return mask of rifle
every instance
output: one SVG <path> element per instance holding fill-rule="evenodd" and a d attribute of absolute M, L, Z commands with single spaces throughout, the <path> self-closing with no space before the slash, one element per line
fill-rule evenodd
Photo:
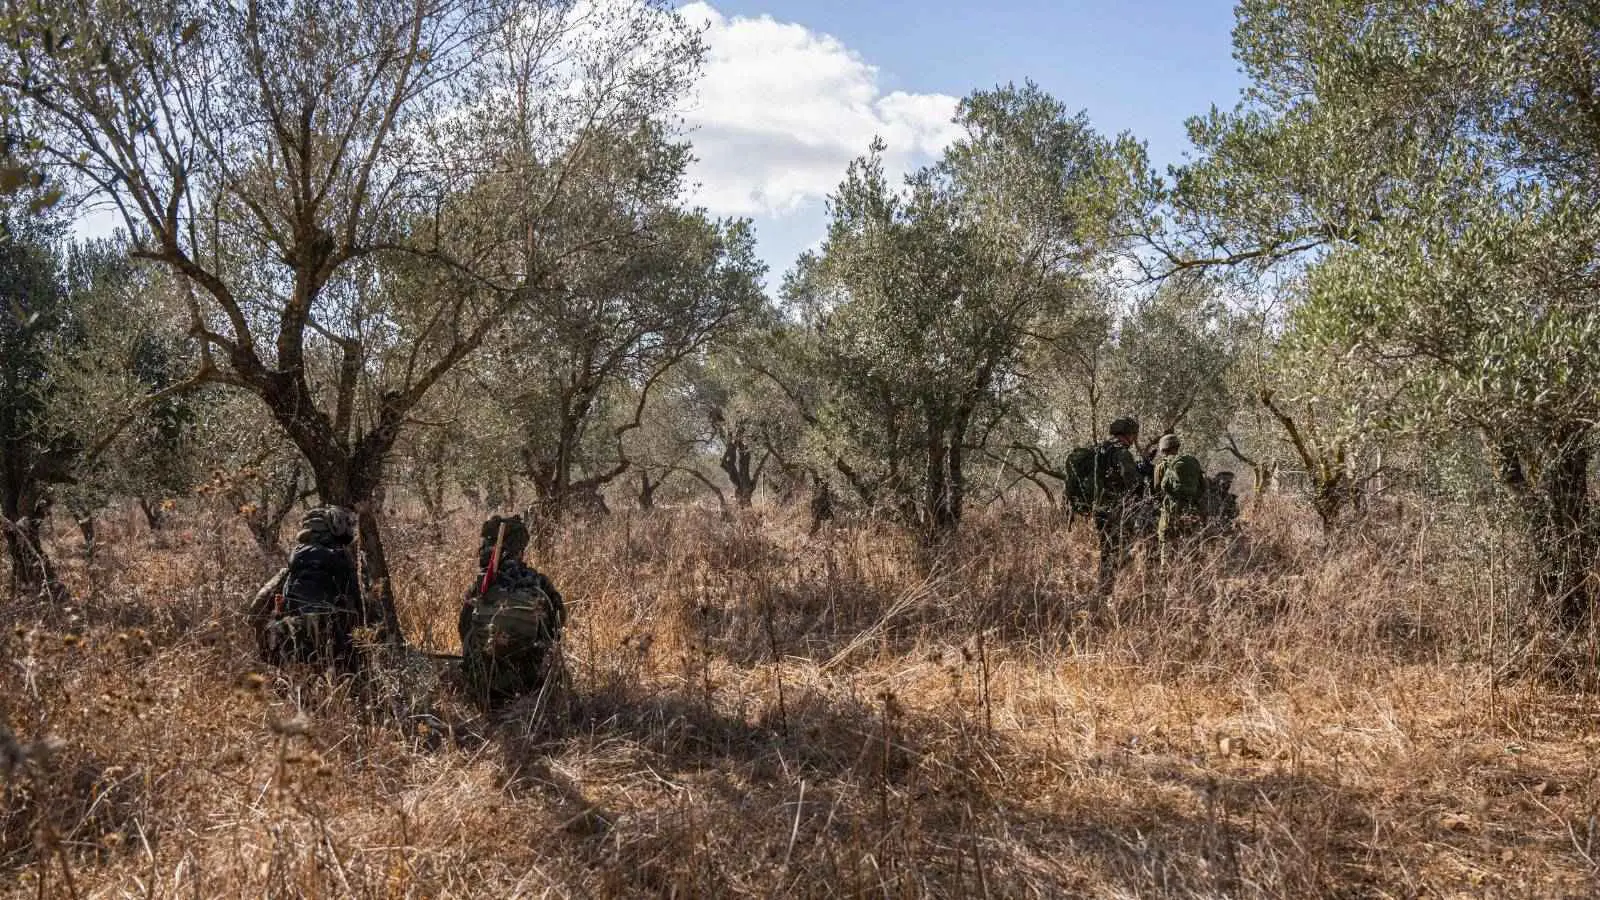
<path fill-rule="evenodd" d="M 496 577 L 506 531 L 506 524 L 503 520 L 498 526 L 495 543 L 491 553 L 490 559 L 479 587 L 479 596 L 484 596 Z"/>

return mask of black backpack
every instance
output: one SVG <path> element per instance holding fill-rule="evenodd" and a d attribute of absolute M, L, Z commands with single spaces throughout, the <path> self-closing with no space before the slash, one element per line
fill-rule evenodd
<path fill-rule="evenodd" d="M 350 672 L 358 668 L 360 658 L 354 643 L 354 632 L 364 621 L 362 600 L 353 559 L 346 548 L 307 542 L 296 547 L 287 565 L 255 596 L 250 612 L 252 625 L 257 629 L 258 647 L 265 661 L 278 665 L 294 662 L 329 664 Z"/>
<path fill-rule="evenodd" d="M 1124 483 L 1123 470 L 1117 459 L 1118 444 L 1108 441 L 1095 446 L 1075 448 L 1069 455 L 1067 461 L 1066 499 L 1075 513 L 1088 513 L 1103 499 L 1120 497 L 1134 486 Z"/>

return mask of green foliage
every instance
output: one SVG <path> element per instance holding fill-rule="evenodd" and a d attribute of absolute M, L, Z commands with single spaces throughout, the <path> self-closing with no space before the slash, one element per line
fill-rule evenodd
<path fill-rule="evenodd" d="M 1231 115 L 1215 112 L 1190 124 L 1203 159 L 1176 172 L 1176 215 L 1189 240 L 1185 263 L 1231 260 L 1255 269 L 1289 259 L 1310 276 L 1290 324 L 1299 342 L 1405 380 L 1409 389 L 1394 398 L 1409 401 L 1392 423 L 1435 421 L 1468 425 L 1500 436 L 1560 432 L 1562 422 L 1591 416 L 1600 398 L 1584 364 L 1595 350 L 1596 193 L 1594 183 L 1562 178 L 1600 160 L 1592 125 L 1560 102 L 1583 72 L 1593 73 L 1593 31 L 1569 4 L 1352 4 L 1323 0 L 1254 0 L 1241 6 L 1237 53 L 1255 83 L 1244 105 Z"/>
<path fill-rule="evenodd" d="M 108 240 L 68 246 L 62 278 L 72 301 L 73 346 L 51 359 L 52 372 L 61 389 L 53 396 L 50 419 L 73 434 L 85 451 L 76 462 L 73 484 L 62 493 L 67 505 L 79 518 L 88 516 L 115 496 L 137 497 L 151 509 L 192 489 L 199 475 L 195 430 L 200 402 L 179 389 L 193 367 L 193 343 L 178 330 L 182 306 L 175 301 L 173 281 L 154 269 L 133 265 L 120 241 Z"/>
<path fill-rule="evenodd" d="M 567 277 L 554 289 L 528 293 L 509 319 L 507 334 L 477 366 L 482 378 L 522 424 L 520 459 L 541 498 L 559 511 L 574 485 L 589 491 L 623 474 L 633 464 L 623 438 L 640 427 L 653 390 L 677 367 L 700 360 L 718 342 L 745 326 L 766 302 L 759 284 L 765 267 L 756 256 L 753 232 L 747 220 L 718 221 L 679 206 L 676 178 L 656 192 L 612 194 L 610 183 L 595 184 L 585 216 L 612 222 L 603 228 L 632 231 L 625 238 L 573 254 L 566 263 Z M 611 146 L 615 169 L 654 169 L 638 155 L 673 157 L 681 175 L 682 153 L 660 144 L 658 136 L 645 144 Z"/>
<path fill-rule="evenodd" d="M 802 258 L 785 289 L 793 316 L 803 323 L 827 392 L 815 416 L 840 469 L 866 501 L 886 505 L 934 526 L 949 526 L 958 521 L 967 487 L 965 455 L 1009 415 L 1034 373 L 1029 364 L 1041 346 L 1077 333 L 1092 296 L 1091 277 L 1118 245 L 1122 222 L 1132 213 L 1133 174 L 1142 169 L 1142 149 L 1127 138 L 1108 140 L 1030 83 L 975 93 L 962 102 L 956 120 L 966 131 L 939 163 L 908 176 L 903 191 L 891 188 L 883 168 L 881 143 L 853 164 L 830 203 L 829 235 L 820 253 Z"/>
<path fill-rule="evenodd" d="M 0 487 L 5 505 L 0 513 L 14 522 L 20 514 L 29 514 L 47 484 L 67 480 L 76 446 L 72 433 L 50 420 L 49 409 L 57 390 L 51 362 L 74 343 L 70 298 L 60 277 L 60 229 L 56 225 L 9 208 L 0 213 L 0 450 Z"/>
<path fill-rule="evenodd" d="M 1151 296 L 1141 299 L 1120 323 L 1107 368 L 1110 405 L 1122 414 L 1133 414 L 1143 423 L 1146 443 L 1169 431 L 1181 430 L 1186 445 L 1198 449 L 1217 446 L 1238 403 L 1234 368 L 1243 345 L 1243 333 L 1249 326 L 1243 317 L 1228 308 L 1209 284 L 1201 280 L 1180 278 L 1163 283 Z"/>
<path fill-rule="evenodd" d="M 1569 625 L 1588 615 L 1588 591 L 1581 573 L 1594 563 L 1595 545 L 1587 475 L 1600 408 L 1600 382 L 1591 363 L 1600 347 L 1600 243 L 1595 222 L 1600 220 L 1600 118 L 1593 115 L 1600 35 L 1586 6 L 1562 2 L 1425 4 L 1400 1 L 1355 4 L 1338 0 L 1249 0 L 1240 7 L 1235 48 L 1254 84 L 1240 108 L 1191 122 L 1201 159 L 1175 172 L 1174 223 L 1182 243 L 1159 246 L 1177 268 L 1227 265 L 1252 277 L 1274 268 L 1304 275 L 1302 301 L 1288 321 L 1295 345 L 1328 361 L 1306 369 L 1335 376 L 1306 386 L 1311 404 L 1350 409 L 1386 392 L 1392 412 L 1341 416 L 1346 423 L 1393 432 L 1396 428 L 1470 429 L 1490 447 L 1496 472 L 1524 509 L 1545 595 L 1556 599 Z M 1339 442 L 1318 460 L 1282 407 L 1273 410 L 1307 463 L 1348 476 L 1349 445 Z"/>

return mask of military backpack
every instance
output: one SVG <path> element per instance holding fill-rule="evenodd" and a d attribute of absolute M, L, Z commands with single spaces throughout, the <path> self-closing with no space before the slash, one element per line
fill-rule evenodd
<path fill-rule="evenodd" d="M 1067 459 L 1066 499 L 1075 513 L 1088 513 L 1105 497 L 1119 497 L 1135 486 L 1125 484 L 1123 470 L 1117 458 L 1118 444 L 1110 441 L 1093 446 L 1073 449 Z"/>
<path fill-rule="evenodd" d="M 1192 455 L 1184 454 L 1165 461 L 1161 467 L 1160 489 L 1162 494 L 1181 507 L 1191 508 L 1197 512 L 1201 511 L 1206 488 L 1204 470 L 1198 459 Z"/>
<path fill-rule="evenodd" d="M 481 701 L 495 703 L 538 688 L 543 684 L 548 658 L 561 629 L 562 611 L 560 595 L 545 577 L 524 566 L 501 571 L 486 591 L 468 596 L 460 620 L 464 678 L 471 693 Z"/>

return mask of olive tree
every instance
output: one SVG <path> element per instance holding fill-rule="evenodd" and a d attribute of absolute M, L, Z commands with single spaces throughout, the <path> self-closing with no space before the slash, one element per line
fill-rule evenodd
<path fill-rule="evenodd" d="M 72 434 L 51 425 L 48 414 L 53 391 L 50 363 L 69 341 L 67 325 L 69 297 L 60 275 L 60 227 L 8 207 L 0 217 L 0 515 L 10 566 L 13 591 L 31 592 L 55 581 L 55 570 L 39 539 L 39 527 L 47 508 L 49 486 L 69 481 L 79 443 Z"/>
<path fill-rule="evenodd" d="M 967 454 L 984 443 L 973 438 L 989 432 L 1030 377 L 1030 347 L 1059 338 L 1058 329 L 1077 327 L 1068 312 L 1093 295 L 1090 276 L 1107 264 L 1130 210 L 1131 178 L 1142 168 L 1143 150 L 1127 138 L 1107 139 L 1032 84 L 977 92 L 963 101 L 955 119 L 965 132 L 938 163 L 910 175 L 903 191 L 891 188 L 881 162 L 881 144 L 852 165 L 832 202 L 829 235 L 819 253 L 803 258 L 790 284 L 790 305 L 812 312 L 812 341 L 830 389 L 817 417 L 835 436 L 840 469 L 868 503 L 886 505 L 933 528 L 951 528 L 959 521 L 968 485 Z"/>
<path fill-rule="evenodd" d="M 1249 0 L 1240 6 L 1235 50 L 1253 84 L 1238 110 L 1211 113 L 1190 123 L 1200 158 L 1175 172 L 1172 217 L 1153 238 L 1168 269 L 1226 266 L 1251 275 L 1273 270 L 1306 277 L 1304 303 L 1289 320 L 1292 328 L 1348 367 L 1368 367 L 1397 383 L 1395 424 L 1474 430 L 1482 437 L 1502 484 L 1521 509 L 1534 556 L 1538 594 L 1569 628 L 1589 620 L 1595 595 L 1590 575 L 1597 549 L 1589 482 L 1600 396 L 1593 360 L 1600 331 L 1600 246 L 1594 229 L 1600 209 L 1600 101 L 1596 100 L 1600 37 L 1588 6 L 1564 2 L 1350 3 L 1334 0 Z"/>
<path fill-rule="evenodd" d="M 45 169 L 121 214 L 135 256 L 178 273 L 189 285 L 187 329 L 201 344 L 192 380 L 224 383 L 256 396 L 304 457 L 321 499 L 358 509 L 360 544 L 391 636 L 399 636 L 374 500 L 383 483 L 385 463 L 409 414 L 442 378 L 480 347 L 513 308 L 553 282 L 571 247 L 607 241 L 612 235 L 568 232 L 564 247 L 541 241 L 541 230 L 564 211 L 566 177 L 585 167 L 597 136 L 665 111 L 692 75 L 700 57 L 699 37 L 665 6 L 644 0 L 592 10 L 564 0 L 365 0 L 109 3 L 70 0 L 57 4 L 9 3 L 0 19 L 0 94 Z"/>
<path fill-rule="evenodd" d="M 754 236 L 746 221 L 719 222 L 669 204 L 643 211 L 616 208 L 614 198 L 597 198 L 595 211 L 636 221 L 636 235 L 615 247 L 576 256 L 571 276 L 557 289 L 533 295 L 515 312 L 505 340 L 486 361 L 484 378 L 523 420 L 522 463 L 546 513 L 560 517 L 573 499 L 592 495 L 632 467 L 624 439 L 639 426 L 654 390 L 677 366 L 700 358 L 717 340 L 736 331 L 762 303 L 759 280 L 764 268 L 755 255 Z"/>

